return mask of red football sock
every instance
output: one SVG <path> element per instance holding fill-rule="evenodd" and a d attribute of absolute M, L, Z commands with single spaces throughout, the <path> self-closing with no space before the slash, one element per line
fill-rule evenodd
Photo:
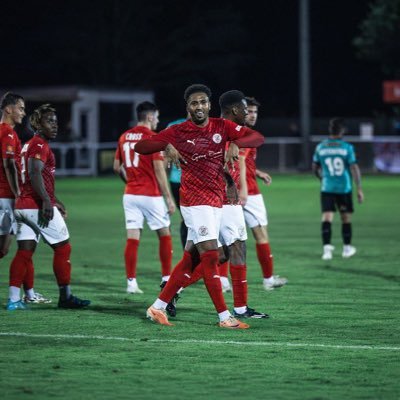
<path fill-rule="evenodd" d="M 192 267 L 192 258 L 189 252 L 184 251 L 182 259 L 179 262 L 175 267 L 172 272 L 169 279 L 160 294 L 159 299 L 167 303 L 169 303 L 174 296 L 181 288 L 185 286 L 186 281 L 190 279 Z"/>
<path fill-rule="evenodd" d="M 137 259 L 138 252 L 139 240 L 135 239 L 127 239 L 125 249 L 124 255 L 125 261 L 125 265 L 126 275 L 127 279 L 134 278 L 136 277 Z"/>
<path fill-rule="evenodd" d="M 32 258 L 31 258 L 26 271 L 25 277 L 23 281 L 24 290 L 26 291 L 34 288 L 34 267 L 33 263 Z"/>
<path fill-rule="evenodd" d="M 256 246 L 257 256 L 262 269 L 264 279 L 265 278 L 270 278 L 273 274 L 273 256 L 271 253 L 271 251 L 269 243 L 264 243 L 262 244 L 256 244 Z"/>
<path fill-rule="evenodd" d="M 168 236 L 160 236 L 159 239 L 159 255 L 161 263 L 161 275 L 164 276 L 169 276 L 171 272 L 172 260 L 173 249 L 172 246 L 172 239 L 170 235 L 166 235 Z"/>
<path fill-rule="evenodd" d="M 221 277 L 226 277 L 227 279 L 228 275 L 229 261 L 226 261 L 226 262 L 219 264 L 219 272 Z"/>
<path fill-rule="evenodd" d="M 210 250 L 205 252 L 200 256 L 201 260 L 201 264 L 204 268 L 203 279 L 211 299 L 218 313 L 226 311 L 227 309 L 222 291 L 222 285 L 221 287 L 220 277 L 218 273 L 218 264 L 219 256 L 217 250 Z"/>
<path fill-rule="evenodd" d="M 203 272 L 204 272 L 202 263 L 201 264 L 197 266 L 193 271 L 190 279 L 185 282 L 185 288 L 195 283 L 201 279 L 203 278 Z"/>
<path fill-rule="evenodd" d="M 29 250 L 17 250 L 16 254 L 10 266 L 9 279 L 9 285 L 16 287 L 21 287 L 22 283 L 24 280 L 27 270 L 32 259 L 33 252 Z"/>
<path fill-rule="evenodd" d="M 54 247 L 53 265 L 53 269 L 57 282 L 59 286 L 65 286 L 70 284 L 71 272 L 71 265 L 70 261 L 71 247 L 70 242 L 63 245 L 55 248 Z"/>
<path fill-rule="evenodd" d="M 230 264 L 230 272 L 232 280 L 232 287 L 234 303 L 234 307 L 242 307 L 247 305 L 248 287 L 246 275 L 247 275 L 247 270 L 246 265 L 234 265 Z"/>

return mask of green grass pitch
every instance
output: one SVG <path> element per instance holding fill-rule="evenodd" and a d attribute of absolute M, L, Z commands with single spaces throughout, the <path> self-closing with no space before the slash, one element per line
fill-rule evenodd
<path fill-rule="evenodd" d="M 248 241 L 249 306 L 271 314 L 270 320 L 250 320 L 251 329 L 242 331 L 231 331 L 218 328 L 216 315 L 202 283 L 187 289 L 180 300 L 174 327 L 157 326 L 145 319 L 145 311 L 159 293 L 160 273 L 157 236 L 145 228 L 139 250 L 138 281 L 145 294 L 127 296 L 123 259 L 125 236 L 122 207 L 123 184 L 115 177 L 92 179 L 59 179 L 57 183 L 58 196 L 66 204 L 69 214 L 68 222 L 72 245 L 72 287 L 75 294 L 93 301 L 88 310 L 60 310 L 56 308 L 57 288 L 52 274 L 52 251 L 41 242 L 34 259 L 36 271 L 35 289 L 53 299 L 53 304 L 32 306 L 29 312 L 6 312 L 8 269 L 16 247 L 0 262 L 0 398 L 5 399 L 232 399 L 400 399 L 400 307 L 399 216 L 400 182 L 398 177 L 368 176 L 363 179 L 366 203 L 356 206 L 353 222 L 353 244 L 359 249 L 355 257 L 345 260 L 341 258 L 340 224 L 337 215 L 333 227 L 334 259 L 330 262 L 321 261 L 319 190 L 318 180 L 310 176 L 278 176 L 263 190 L 269 214 L 269 229 L 275 262 L 275 273 L 289 278 L 289 285 L 271 292 L 262 291 L 260 268 L 256 259 L 253 238 Z M 178 238 L 178 215 L 173 218 L 174 262 L 182 256 Z M 232 307 L 232 298 L 227 295 L 228 306 Z"/>

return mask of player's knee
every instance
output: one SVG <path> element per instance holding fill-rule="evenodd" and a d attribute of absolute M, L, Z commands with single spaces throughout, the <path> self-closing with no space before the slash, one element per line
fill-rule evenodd
<path fill-rule="evenodd" d="M 245 241 L 236 241 L 235 243 L 230 246 L 230 258 L 231 264 L 236 265 L 240 265 L 245 264 L 246 260 L 246 245 Z"/>
<path fill-rule="evenodd" d="M 54 250 L 55 256 L 60 256 L 64 258 L 69 259 L 71 252 L 71 246 L 69 242 L 68 242 L 58 246 L 54 247 Z"/>

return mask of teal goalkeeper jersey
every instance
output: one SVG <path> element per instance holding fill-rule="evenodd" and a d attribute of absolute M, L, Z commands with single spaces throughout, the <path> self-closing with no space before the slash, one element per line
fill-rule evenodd
<path fill-rule="evenodd" d="M 340 139 L 327 139 L 317 145 L 313 157 L 313 162 L 319 164 L 322 170 L 321 192 L 336 193 L 340 193 L 342 194 L 351 192 L 352 188 L 352 179 L 349 165 L 357 163 L 353 145 L 350 144 Z"/>

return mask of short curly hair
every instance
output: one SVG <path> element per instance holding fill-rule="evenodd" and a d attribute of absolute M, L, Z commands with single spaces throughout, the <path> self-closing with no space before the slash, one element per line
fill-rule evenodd
<path fill-rule="evenodd" d="M 212 93 L 210 89 L 210 88 L 205 85 L 201 84 L 193 84 L 186 88 L 185 92 L 184 93 L 184 100 L 187 102 L 191 94 L 192 95 L 194 93 L 199 93 L 197 92 L 205 93 L 209 99 L 211 99 Z"/>
<path fill-rule="evenodd" d="M 56 113 L 56 109 L 49 104 L 43 104 L 33 111 L 29 118 L 29 121 L 32 127 L 36 130 L 38 130 L 40 126 L 41 120 L 45 114 L 50 113 Z"/>

